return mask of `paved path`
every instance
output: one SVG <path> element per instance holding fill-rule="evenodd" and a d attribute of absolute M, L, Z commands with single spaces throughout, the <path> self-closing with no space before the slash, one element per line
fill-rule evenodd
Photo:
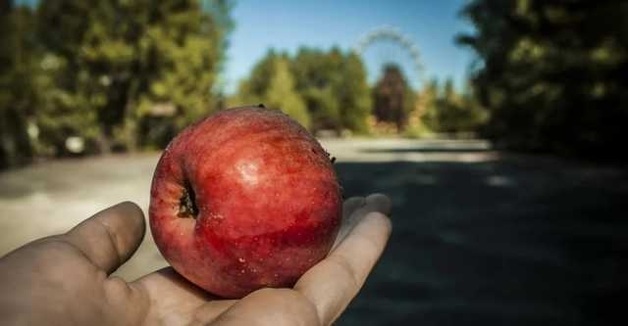
<path fill-rule="evenodd" d="M 628 175 L 625 171 L 545 158 L 519 156 L 492 151 L 488 143 L 480 141 L 338 140 L 324 140 L 324 146 L 338 159 L 336 166 L 347 196 L 377 191 L 389 193 L 394 201 L 394 233 L 385 255 L 359 297 L 340 321 L 340 325 L 541 325 L 609 324 L 612 317 L 622 316 L 617 308 L 628 301 Z M 0 174 L 0 255 L 32 239 L 65 230 L 96 211 L 123 200 L 134 200 L 146 211 L 151 177 L 158 155 L 148 154 L 50 162 Z M 147 235 L 137 255 L 117 273 L 131 280 L 166 264 Z"/>

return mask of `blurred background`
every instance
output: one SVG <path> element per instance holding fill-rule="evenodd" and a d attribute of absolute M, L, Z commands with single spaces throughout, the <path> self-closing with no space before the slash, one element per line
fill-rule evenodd
<path fill-rule="evenodd" d="M 152 173 L 161 151 L 183 127 L 220 109 L 259 103 L 285 111 L 316 135 L 337 160 L 336 168 L 347 196 L 383 191 L 392 197 L 395 230 L 388 249 L 364 289 L 337 324 L 342 325 L 544 324 L 561 325 L 595 325 L 624 324 L 620 308 L 628 301 L 628 177 L 624 129 L 628 121 L 628 3 L 624 1 L 550 0 L 345 1 L 125 0 L 1 0 L 0 9 L 0 254 L 36 238 L 65 230 L 96 211 L 122 200 L 135 200 L 146 212 Z M 138 254 L 117 273 L 129 280 L 165 265 L 148 234 Z"/>

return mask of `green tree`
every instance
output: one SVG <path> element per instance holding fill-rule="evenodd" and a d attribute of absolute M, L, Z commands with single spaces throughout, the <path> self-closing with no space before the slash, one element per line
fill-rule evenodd
<path fill-rule="evenodd" d="M 33 83 L 40 98 L 34 115 L 34 119 L 39 130 L 39 139 L 37 143 L 39 154 L 62 154 L 65 150 L 64 141 L 69 136 L 81 136 L 90 141 L 95 139 L 98 133 L 95 111 L 80 106 L 80 99 L 73 95 L 79 85 L 77 79 L 70 71 L 78 66 L 76 60 L 72 60 L 71 53 L 79 51 L 79 44 L 82 32 L 87 25 L 87 17 L 89 4 L 83 4 L 77 1 L 73 3 L 68 1 L 40 1 L 36 11 L 36 40 L 38 44 L 38 51 L 39 69 L 34 72 L 36 76 Z"/>
<path fill-rule="evenodd" d="M 343 53 L 337 48 L 333 48 L 328 52 L 304 47 L 300 49 L 292 61 L 292 70 L 296 80 L 297 91 L 303 96 L 309 112 L 312 117 L 314 130 L 327 129 L 341 130 L 346 129 L 361 133 L 367 132 L 367 120 L 371 107 L 371 97 L 366 78 L 366 71 L 363 63 L 358 55 L 351 53 Z"/>
<path fill-rule="evenodd" d="M 175 114 L 166 122 L 172 122 L 174 133 L 192 122 L 209 113 L 218 105 L 218 74 L 221 70 L 226 46 L 226 36 L 232 26 L 228 13 L 232 2 L 219 0 L 209 1 L 172 1 L 160 1 L 150 16 L 149 24 L 144 35 L 139 42 L 143 66 L 142 75 L 146 75 L 146 83 L 137 86 L 141 92 L 137 97 L 139 105 L 135 116 L 139 119 L 155 113 L 155 107 L 174 107 Z"/>
<path fill-rule="evenodd" d="M 439 131 L 440 129 L 438 113 L 439 113 L 438 109 L 439 93 L 439 84 L 437 79 L 432 79 L 426 84 L 420 92 L 419 97 L 419 101 L 421 101 L 421 106 L 422 110 L 421 115 L 421 119 L 426 126 L 430 131 Z"/>
<path fill-rule="evenodd" d="M 33 28 L 32 27 L 34 18 L 31 10 L 26 7 L 14 7 L 12 1 L 5 1 L 0 4 L 0 44 L 4 45 L 0 49 L 0 169 L 20 165 L 31 160 L 33 149 L 27 130 L 27 123 L 36 103 L 37 97 L 32 86 L 32 71 L 35 67 L 34 48 L 32 41 Z"/>
<path fill-rule="evenodd" d="M 290 68 L 289 57 L 285 54 L 277 54 L 271 49 L 265 57 L 260 60 L 254 67 L 249 77 L 241 82 L 236 97 L 231 101 L 231 105 L 238 106 L 262 103 L 268 107 L 278 109 L 289 115 L 305 127 L 309 129 L 311 121 L 305 104 L 301 96 L 295 89 L 295 84 L 294 77 Z"/>
<path fill-rule="evenodd" d="M 275 62 L 279 56 L 275 51 L 271 49 L 267 53 L 261 60 L 257 62 L 251 71 L 249 76 L 239 83 L 237 94 L 233 96 L 229 103 L 229 106 L 239 106 L 262 103 L 265 100 L 264 95 L 267 91 L 270 80 L 275 71 Z"/>
<path fill-rule="evenodd" d="M 359 56 L 354 53 L 350 53 L 344 56 L 341 74 L 340 83 L 336 85 L 336 90 L 339 103 L 341 121 L 342 127 L 360 133 L 368 133 L 367 120 L 370 114 L 372 108 L 372 104 L 370 92 L 370 87 L 368 86 L 365 66 Z"/>
<path fill-rule="evenodd" d="M 377 121 L 394 124 L 397 132 L 402 132 L 407 125 L 409 115 L 415 105 L 415 97 L 404 76 L 400 67 L 394 64 L 389 64 L 384 67 L 382 76 L 373 90 L 374 105 L 374 111 Z"/>
<path fill-rule="evenodd" d="M 279 57 L 274 62 L 274 72 L 270 78 L 269 84 L 264 97 L 267 105 L 272 108 L 278 108 L 296 120 L 306 128 L 310 128 L 310 118 L 303 100 L 299 94 L 295 91 L 294 84 L 294 79 L 289 68 L 289 63 L 287 57 Z"/>
<path fill-rule="evenodd" d="M 448 77 L 442 87 L 437 80 L 433 80 L 428 83 L 420 93 L 419 97 L 422 109 L 422 113 L 421 118 L 430 131 L 446 133 L 476 133 L 483 125 L 486 119 L 486 111 L 478 102 L 475 95 L 467 85 L 462 92 L 458 91 L 455 87 L 452 79 Z"/>
<path fill-rule="evenodd" d="M 448 78 L 445 82 L 441 97 L 437 101 L 437 105 L 438 109 L 437 113 L 438 121 L 438 131 L 442 132 L 453 133 L 464 131 L 466 131 L 465 125 L 469 124 L 471 118 L 468 113 L 470 113 L 469 108 L 465 106 L 462 96 L 456 92 L 452 79 Z"/>
<path fill-rule="evenodd" d="M 41 120 L 55 121 L 63 112 L 78 113 L 83 116 L 94 117 L 71 126 L 72 132 L 98 142 L 101 151 L 108 151 L 114 146 L 134 149 L 141 129 L 137 126 L 160 115 L 167 115 L 162 121 L 176 131 L 210 111 L 215 102 L 215 84 L 221 61 L 224 57 L 225 38 L 232 24 L 225 13 L 230 9 L 230 1 L 171 0 L 155 2 L 146 0 L 130 1 L 114 0 L 100 1 L 94 4 L 76 0 L 43 0 L 39 9 L 40 36 L 50 62 L 57 61 L 59 69 L 54 85 L 61 100 L 49 110 Z M 219 15 L 209 10 L 219 11 Z M 149 143 L 152 139 L 143 139 Z"/>
<path fill-rule="evenodd" d="M 620 1 L 551 1 L 529 0 L 505 1 L 474 0 L 468 3 L 461 13 L 475 25 L 476 33 L 459 37 L 459 42 L 472 48 L 479 56 L 473 84 L 481 101 L 491 112 L 486 131 L 489 136 L 519 149 L 551 151 L 560 153 L 600 157 L 617 157 L 617 150 L 623 146 L 623 121 L 628 120 L 628 108 L 625 104 L 628 96 L 628 25 L 625 18 L 628 14 L 628 5 Z"/>
<path fill-rule="evenodd" d="M 342 80 L 341 71 L 343 63 L 342 56 L 339 50 L 335 49 L 328 53 L 318 49 L 305 48 L 301 48 L 292 62 L 292 70 L 296 80 L 296 86 L 297 90 L 303 97 L 306 103 L 308 111 L 312 118 L 312 126 L 314 130 L 328 129 L 340 130 L 342 127 L 340 104 L 337 96 L 339 93 L 337 85 L 341 84 Z"/>
<path fill-rule="evenodd" d="M 229 106 L 237 106 L 245 104 L 262 103 L 271 106 L 278 106 L 296 116 L 313 131 L 329 129 L 339 132 L 345 129 L 360 133 L 368 132 L 367 122 L 371 108 L 370 90 L 366 80 L 366 70 L 358 55 L 351 53 L 343 53 L 336 47 L 327 52 L 304 47 L 293 57 L 283 54 L 278 54 L 271 50 L 253 68 L 248 78 L 239 83 L 237 94 L 229 100 Z M 289 72 L 282 71 L 284 63 L 288 65 Z M 285 95 L 270 97 L 271 93 Z M 277 102 L 284 97 L 281 105 Z M 304 113 L 300 107 L 305 106 Z"/>

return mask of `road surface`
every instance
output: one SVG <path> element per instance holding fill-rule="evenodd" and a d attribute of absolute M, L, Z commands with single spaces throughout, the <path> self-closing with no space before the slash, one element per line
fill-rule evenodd
<path fill-rule="evenodd" d="M 475 140 L 458 141 L 442 140 L 420 141 L 392 139 L 374 140 L 331 140 L 322 141 L 328 151 L 337 158 L 336 168 L 347 196 L 383 191 L 393 198 L 394 231 L 386 252 L 361 293 L 337 325 L 607 325 L 618 317 L 626 321 L 619 308 L 628 301 L 628 173 L 619 169 L 554 159 L 510 154 L 492 150 L 488 142 Z M 136 201 L 146 213 L 151 178 L 158 153 L 47 162 L 0 174 L 0 255 L 32 239 L 64 231 L 98 210 L 124 200 Z M 116 273 L 129 280 L 166 265 L 147 234 L 136 256 Z"/>

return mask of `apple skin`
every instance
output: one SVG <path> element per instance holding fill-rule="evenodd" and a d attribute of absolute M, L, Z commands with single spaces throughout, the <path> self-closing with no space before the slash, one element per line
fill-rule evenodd
<path fill-rule="evenodd" d="M 256 107 L 245 107 L 221 111 L 185 129 L 168 145 L 158 163 L 152 181 L 149 214 L 151 231 L 155 242 L 161 253 L 174 269 L 188 280 L 209 292 L 225 298 L 239 298 L 262 287 L 291 287 L 302 274 L 327 255 L 336 237 L 340 224 L 342 205 L 341 189 L 328 154 L 311 134 L 296 122 L 280 111 Z"/>

